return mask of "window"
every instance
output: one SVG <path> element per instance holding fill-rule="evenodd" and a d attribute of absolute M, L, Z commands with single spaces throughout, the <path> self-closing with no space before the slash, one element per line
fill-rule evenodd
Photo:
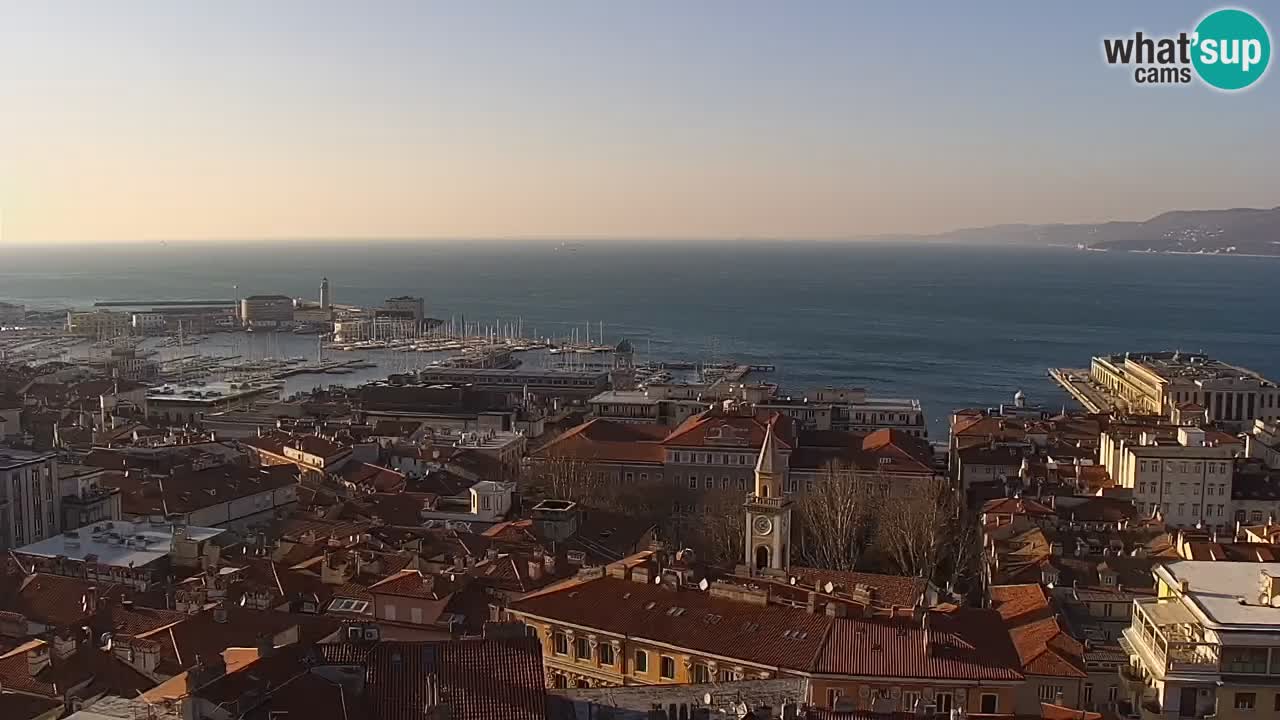
<path fill-rule="evenodd" d="M 737 480 L 737 489 L 740 491 L 745 490 L 745 479 L 740 476 Z"/>
<path fill-rule="evenodd" d="M 1063 686 L 1059 685 L 1041 684 L 1038 690 L 1038 696 L 1041 701 L 1048 702 L 1056 702 L 1057 696 L 1063 693 Z M 983 710 L 983 712 L 995 712 L 993 711 Z"/>
<path fill-rule="evenodd" d="M 640 474 L 639 478 L 641 483 L 646 483 L 648 480 L 648 474 L 646 473 L 640 473 Z"/>
<path fill-rule="evenodd" d="M 991 693 L 983 693 L 980 699 L 980 712 L 988 714 L 994 714 L 998 712 L 998 695 Z"/>
<path fill-rule="evenodd" d="M 916 691 L 907 691 L 903 690 L 903 697 L 902 710 L 905 712 L 914 712 L 920 700 L 920 693 Z"/>
<path fill-rule="evenodd" d="M 634 656 L 634 666 L 633 671 L 636 673 L 648 673 L 648 655 L 646 651 L 640 650 L 636 650 Z"/>
<path fill-rule="evenodd" d="M 1224 648 L 1222 654 L 1222 664 L 1224 672 L 1262 674 L 1268 672 L 1268 648 L 1235 647 L 1237 648 Z"/>
<path fill-rule="evenodd" d="M 689 479 L 689 488 L 694 490 L 698 489 L 698 481 L 696 476 L 690 474 Z"/>
<path fill-rule="evenodd" d="M 624 478 L 626 483 L 631 485 L 634 481 L 634 474 L 631 472 L 626 472 Z"/>
<path fill-rule="evenodd" d="M 717 675 L 718 682 L 731 682 L 741 680 L 741 674 L 732 670 L 720 670 Z"/>
<path fill-rule="evenodd" d="M 1191 506 L 1191 513 L 1193 517 L 1199 515 L 1199 504 L 1194 502 Z"/>
<path fill-rule="evenodd" d="M 616 660 L 614 647 L 608 643 L 599 644 L 599 662 L 603 665 L 613 666 Z"/>
<path fill-rule="evenodd" d="M 722 477 L 721 482 L 721 489 L 725 490 L 729 489 L 731 481 L 730 477 Z"/>
<path fill-rule="evenodd" d="M 940 692 L 935 694 L 935 705 L 936 703 L 938 713 L 949 713 L 953 706 L 953 698 L 951 693 L 947 692 Z"/>
<path fill-rule="evenodd" d="M 575 657 L 578 659 L 591 659 L 590 641 L 586 638 L 577 638 L 575 641 Z"/>
<path fill-rule="evenodd" d="M 394 621 L 396 618 L 396 606 L 389 604 L 384 605 L 384 617 L 386 620 L 390 620 Z"/>
<path fill-rule="evenodd" d="M 705 489 L 714 489 L 714 477 L 706 476 L 704 483 Z"/>
<path fill-rule="evenodd" d="M 553 650 L 555 654 L 562 655 L 568 655 L 568 640 L 566 635 L 562 632 L 557 632 L 553 634 Z"/>
<path fill-rule="evenodd" d="M 1147 461 L 1143 460 L 1141 460 L 1139 464 L 1140 470 L 1142 472 L 1146 472 L 1147 470 Z"/>
<path fill-rule="evenodd" d="M 1274 701 L 1274 710 L 1280 713 L 1280 693 L 1276 693 Z"/>
<path fill-rule="evenodd" d="M 839 701 L 842 695 L 842 690 L 838 688 L 830 688 L 827 692 L 827 696 L 828 708 L 834 708 Z"/>
<path fill-rule="evenodd" d="M 664 679 L 675 679 L 675 659 L 669 656 L 660 656 L 660 676 Z"/>
<path fill-rule="evenodd" d="M 692 683 L 706 683 L 711 681 L 711 673 L 709 667 L 703 663 L 695 663 L 692 667 Z"/>
<path fill-rule="evenodd" d="M 417 624 L 421 624 L 423 616 L 421 607 L 414 607 L 410 609 L 411 617 L 411 621 Z"/>
<path fill-rule="evenodd" d="M 557 673 L 553 675 L 553 684 L 556 689 L 568 689 L 567 676 Z"/>
<path fill-rule="evenodd" d="M 1089 683 L 1085 683 L 1083 687 L 1083 699 L 1086 704 L 1092 703 L 1093 695 L 1093 686 Z"/>
<path fill-rule="evenodd" d="M 1118 688 L 1115 684 L 1108 687 L 1108 691 L 1107 698 L 1108 702 L 1115 702 L 1118 697 Z"/>
<path fill-rule="evenodd" d="M 1255 708 L 1256 702 L 1256 693 L 1250 692 L 1237 692 L 1234 696 L 1234 709 L 1241 710 L 1251 710 Z"/>

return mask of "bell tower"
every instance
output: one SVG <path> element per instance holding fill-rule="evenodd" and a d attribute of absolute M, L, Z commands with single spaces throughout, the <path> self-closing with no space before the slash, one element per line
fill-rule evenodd
<path fill-rule="evenodd" d="M 789 566 L 789 549 L 791 514 L 791 502 L 784 492 L 784 482 L 787 471 L 787 461 L 779 451 L 775 430 L 777 415 L 769 420 L 763 444 L 755 469 L 755 484 L 744 505 L 746 517 L 744 560 L 751 573 L 784 572 Z"/>

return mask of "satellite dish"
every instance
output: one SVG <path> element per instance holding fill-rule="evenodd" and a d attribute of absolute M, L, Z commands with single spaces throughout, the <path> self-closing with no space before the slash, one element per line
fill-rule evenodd
<path fill-rule="evenodd" d="M 711 705 L 712 701 L 712 694 L 709 692 L 703 694 L 703 701 L 705 705 Z"/>
<path fill-rule="evenodd" d="M 709 586 L 708 580 L 704 578 L 704 579 L 700 580 L 698 586 L 700 590 L 704 591 L 708 590 Z"/>
<path fill-rule="evenodd" d="M 798 579 L 794 576 L 790 576 L 789 579 L 789 584 L 793 586 L 797 585 Z"/>
<path fill-rule="evenodd" d="M 1280 608 L 1280 595 L 1270 598 L 1269 604 L 1274 608 Z"/>
<path fill-rule="evenodd" d="M 823 586 L 824 593 L 831 594 L 834 590 L 834 585 L 831 581 L 827 581 Z"/>
<path fill-rule="evenodd" d="M 653 580 L 653 584 L 658 585 L 662 584 L 662 579 L 661 575 L 655 575 L 654 579 Z"/>

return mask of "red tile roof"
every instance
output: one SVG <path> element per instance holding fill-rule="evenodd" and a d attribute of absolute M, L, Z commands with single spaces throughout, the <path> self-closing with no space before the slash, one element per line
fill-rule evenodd
<path fill-rule="evenodd" d="M 763 606 L 738 602 L 691 590 L 675 591 L 654 585 L 604 577 L 564 588 L 551 590 L 511 603 L 511 611 L 598 629 L 605 632 L 636 637 L 769 666 L 808 669 L 821 649 L 832 619 L 825 616 L 776 605 Z"/>
<path fill-rule="evenodd" d="M 1022 680 L 1017 654 L 997 614 L 988 610 L 966 608 L 945 612 L 930 611 L 928 615 L 929 629 L 910 617 L 857 619 L 853 618 L 837 621 L 816 665 L 816 672 L 843 675 L 893 677 L 945 680 L 1014 681 Z"/>
<path fill-rule="evenodd" d="M 866 585 L 876 589 L 875 603 L 880 605 L 908 607 L 914 606 L 926 589 L 926 583 L 923 578 L 859 572 L 855 571 L 835 571 L 793 566 L 788 571 L 789 575 L 795 576 L 802 585 L 819 588 L 827 582 L 832 582 L 838 588 L 834 591 L 839 594 L 852 593 L 857 585 Z"/>
<path fill-rule="evenodd" d="M 543 458 L 573 458 L 581 460 L 601 462 L 643 463 L 661 463 L 665 453 L 653 430 L 654 426 L 620 423 L 599 419 L 593 419 L 558 436 L 540 448 L 534 455 Z"/>
<path fill-rule="evenodd" d="M 716 446 L 733 444 L 754 448 L 762 448 L 769 423 L 774 423 L 774 440 L 780 448 L 791 449 L 795 444 L 793 425 L 790 418 L 776 414 L 767 420 L 753 416 L 739 415 L 713 408 L 688 418 L 668 434 L 662 443 L 667 446 L 692 447 Z"/>
<path fill-rule="evenodd" d="M 534 637 L 516 640 L 464 640 L 442 643 L 400 642 L 381 642 L 373 646 L 365 662 L 367 670 L 366 709 L 371 717 L 381 720 L 421 720 L 424 708 L 433 700 L 425 680 L 432 675 L 437 679 L 440 699 L 450 706 L 450 716 L 456 720 L 544 720 L 546 716 L 546 688 L 539 643 Z"/>
<path fill-rule="evenodd" d="M 1021 661 L 1024 673 L 1029 674 L 1073 678 L 1087 677 L 1084 661 L 1084 649 L 1077 641 L 1061 629 L 1056 613 L 1043 589 L 1037 584 L 1015 585 L 993 586 L 990 590 L 993 609 L 997 611 L 1005 623 Z"/>

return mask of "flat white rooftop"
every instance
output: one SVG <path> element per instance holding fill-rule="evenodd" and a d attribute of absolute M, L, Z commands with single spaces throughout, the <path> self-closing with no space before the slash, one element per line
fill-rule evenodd
<path fill-rule="evenodd" d="M 1169 584 L 1175 586 L 1184 580 L 1189 582 L 1189 591 L 1184 595 L 1190 599 L 1210 623 L 1223 626 L 1248 626 L 1239 629 L 1257 630 L 1261 626 L 1268 626 L 1268 630 L 1280 632 L 1280 609 L 1258 603 L 1260 575 L 1263 570 L 1273 576 L 1280 576 L 1280 562 L 1261 563 L 1199 561 L 1183 560 L 1165 563 L 1156 567 L 1156 574 Z"/>
<path fill-rule="evenodd" d="M 62 533 L 18 549 L 17 553 L 50 558 L 59 556 L 82 561 L 89 555 L 96 555 L 98 564 L 126 567 L 140 567 L 168 555 L 172 551 L 173 525 L 167 522 L 131 522 L 118 520 L 98 523 Z M 201 543 L 222 533 L 224 529 L 193 526 L 185 526 L 190 538 Z"/>

